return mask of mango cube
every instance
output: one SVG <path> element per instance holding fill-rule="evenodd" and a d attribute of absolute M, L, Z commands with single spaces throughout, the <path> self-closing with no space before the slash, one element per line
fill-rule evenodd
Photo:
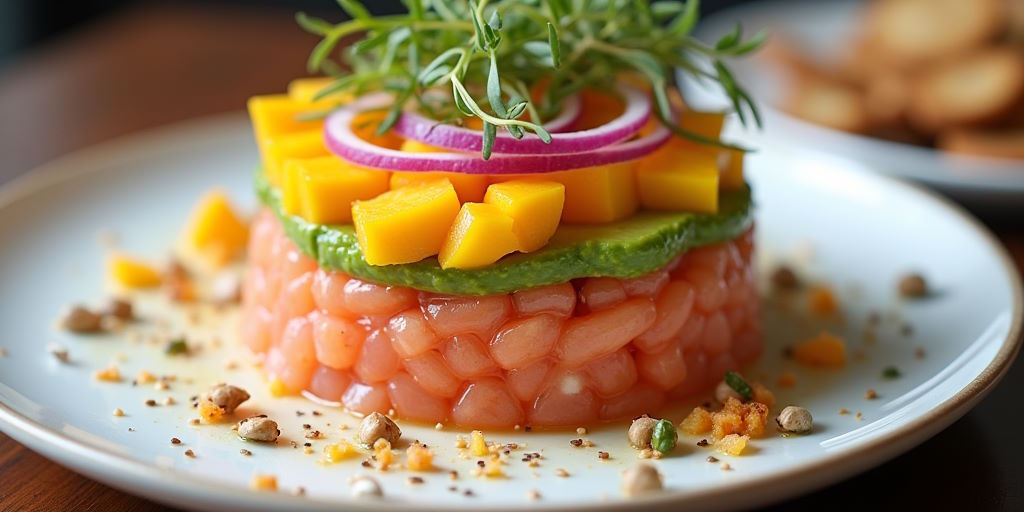
<path fill-rule="evenodd" d="M 113 254 L 108 259 L 108 271 L 114 282 L 126 288 L 148 288 L 158 286 L 161 282 L 161 274 L 156 268 L 145 262 L 124 254 Z"/>
<path fill-rule="evenodd" d="M 310 159 L 290 160 L 286 163 L 284 205 L 287 212 L 300 215 L 308 221 L 318 224 L 331 224 L 350 223 L 352 219 L 351 207 L 354 201 L 374 198 L 388 190 L 389 172 L 362 168 L 335 156 L 328 156 Z"/>
<path fill-rule="evenodd" d="M 221 265 L 240 255 L 245 249 L 248 239 L 248 225 L 236 212 L 226 194 L 220 191 L 211 191 L 203 196 L 193 210 L 185 230 L 185 241 L 188 247 L 213 260 L 214 265 Z"/>
<path fill-rule="evenodd" d="M 382 135 L 376 133 L 380 125 L 384 120 L 387 115 L 387 111 L 368 111 L 360 114 L 356 115 L 352 122 L 351 127 L 354 134 L 358 137 L 377 146 L 389 149 L 399 149 L 405 140 L 390 130 Z"/>
<path fill-rule="evenodd" d="M 257 141 L 261 141 L 265 137 L 297 132 L 322 129 L 323 120 L 300 120 L 302 116 L 318 111 L 307 101 L 299 101 L 288 95 L 287 94 L 255 96 L 249 99 L 247 105 Z"/>
<path fill-rule="evenodd" d="M 704 213 L 716 213 L 718 209 L 719 170 L 716 155 L 710 152 L 690 149 L 684 144 L 674 144 L 670 142 L 652 154 L 639 161 L 636 171 L 637 188 L 641 205 L 646 209 L 677 211 L 692 211 Z"/>
<path fill-rule="evenodd" d="M 436 254 L 440 251 L 452 224 L 459 212 L 460 204 L 454 188 L 448 180 L 438 180 L 418 186 L 406 187 L 384 193 L 370 200 L 356 201 L 352 207 L 352 216 L 359 244 L 365 259 L 370 265 L 381 265 L 411 263 Z"/>
<path fill-rule="evenodd" d="M 294 159 L 305 159 L 332 155 L 323 141 L 323 133 L 320 129 L 316 130 L 285 134 L 267 137 L 261 143 L 264 159 L 265 172 L 268 179 L 273 185 L 282 186 L 284 178 L 284 165 L 287 160 Z"/>
<path fill-rule="evenodd" d="M 338 93 L 314 102 L 313 98 L 318 92 L 332 83 L 336 79 L 332 77 L 308 77 L 293 80 L 288 84 L 287 93 L 290 98 L 301 103 L 313 104 L 318 106 L 322 105 L 329 106 L 330 104 L 345 103 L 351 100 L 351 95 Z"/>
<path fill-rule="evenodd" d="M 716 140 L 720 138 L 721 133 L 725 117 L 725 113 L 721 112 L 702 112 L 685 109 L 680 113 L 679 125 L 681 129 L 711 139 Z"/>
<path fill-rule="evenodd" d="M 558 227 L 565 200 L 565 186 L 560 183 L 549 181 L 514 180 L 488 186 L 484 200 L 485 204 L 492 204 L 513 220 L 513 231 L 518 241 L 518 249 L 522 252 L 530 252 L 545 246 Z"/>
<path fill-rule="evenodd" d="M 392 173 L 390 181 L 390 188 L 394 189 L 421 184 L 442 179 L 446 179 L 452 183 L 461 202 L 482 202 L 490 179 L 486 176 L 458 173 L 430 171 L 431 172 L 415 172 L 397 171 Z"/>
<path fill-rule="evenodd" d="M 544 174 L 545 179 L 562 183 L 565 188 L 565 198 L 562 214 L 562 221 L 566 223 L 596 224 L 612 222 L 628 217 L 635 213 L 638 207 L 633 169 L 634 162 L 620 163 Z M 508 176 L 499 181 L 510 181 Z M 516 176 L 511 179 L 522 179 L 522 176 Z"/>
<path fill-rule="evenodd" d="M 455 268 L 469 269 L 489 265 L 506 255 L 517 250 L 519 243 L 513 231 L 513 218 L 505 214 L 495 205 L 484 203 L 464 203 L 460 209 L 441 249 L 438 259 L 442 269 Z"/>
<path fill-rule="evenodd" d="M 741 189 L 745 186 L 744 177 L 744 160 L 745 156 L 744 152 L 737 149 L 722 149 L 718 157 L 719 168 L 720 172 L 719 185 L 724 190 L 732 190 Z"/>

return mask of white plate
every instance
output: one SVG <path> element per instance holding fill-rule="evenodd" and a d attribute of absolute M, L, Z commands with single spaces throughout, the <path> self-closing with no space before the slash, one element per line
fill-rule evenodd
<path fill-rule="evenodd" d="M 221 378 L 240 383 L 255 395 L 243 412 L 264 411 L 281 420 L 285 438 L 303 442 L 301 423 L 310 422 L 333 440 L 348 434 L 338 424 L 357 422 L 343 412 L 322 407 L 323 417 L 308 414 L 314 407 L 301 399 L 270 399 L 255 368 L 223 369 L 226 359 L 246 360 L 232 342 L 171 363 L 158 346 L 113 337 L 79 338 L 53 329 L 53 321 L 65 303 L 101 299 L 104 293 L 102 230 L 114 230 L 129 251 L 156 257 L 166 253 L 192 202 L 207 188 L 220 183 L 252 209 L 250 179 L 257 160 L 248 125 L 238 116 L 182 125 L 114 143 L 61 160 L 0 190 L 0 343 L 9 353 L 0 360 L 0 427 L 12 437 L 64 465 L 123 490 L 179 506 L 218 509 L 425 510 L 614 509 L 637 505 L 619 496 L 619 472 L 637 461 L 620 425 L 593 428 L 594 448 L 571 448 L 572 433 L 492 433 L 492 440 L 520 443 L 546 456 L 538 468 L 530 468 L 513 456 L 505 479 L 483 480 L 470 475 L 476 461 L 456 458 L 453 431 L 404 425 L 407 437 L 423 440 L 438 450 L 437 464 L 462 475 L 452 483 L 446 470 L 424 475 L 426 484 L 411 486 L 403 470 L 380 475 L 389 498 L 384 502 L 351 501 L 345 478 L 366 471 L 355 461 L 326 466 L 283 441 L 276 446 L 245 446 L 224 426 L 189 427 L 188 397 Z M 666 492 L 645 500 L 646 505 L 667 509 L 736 507 L 767 503 L 831 483 L 881 463 L 930 437 L 966 412 L 1001 378 L 1019 347 L 1022 311 L 1020 280 L 1005 252 L 985 229 L 954 206 L 927 193 L 822 156 L 794 157 L 765 148 L 751 163 L 759 211 L 760 255 L 769 260 L 797 251 L 808 260 L 806 274 L 833 282 L 844 302 L 844 321 L 828 327 L 846 336 L 856 356 L 843 371 L 797 371 L 800 384 L 793 390 L 778 390 L 779 402 L 804 404 L 816 415 L 817 429 L 811 436 L 787 438 L 774 435 L 753 442 L 753 453 L 739 457 L 719 456 L 734 468 L 728 472 L 704 460 L 711 452 L 684 436 L 674 456 L 656 462 L 665 476 Z M 766 309 L 768 347 L 760 366 L 747 372 L 770 383 L 786 367 L 780 348 L 822 328 L 796 313 L 802 308 L 771 302 Z M 115 359 L 128 379 L 141 369 L 180 376 L 169 391 L 93 381 L 90 372 Z M 903 304 L 895 298 L 894 281 L 907 269 L 921 269 L 940 293 L 930 300 Z M 273 473 L 280 478 L 281 493 L 255 493 L 246 488 L 254 472 Z M 860 341 L 869 310 L 889 310 L 874 345 Z M 50 340 L 69 347 L 73 364 L 60 364 L 45 352 Z M 140 298 L 141 314 L 151 318 L 160 308 L 156 297 Z M 142 401 L 170 395 L 179 405 L 146 407 Z M 899 380 L 882 380 L 881 370 L 895 364 L 904 372 Z M 899 333 L 902 321 L 916 328 L 911 338 Z M 599 462 L 595 450 L 610 451 L 612 460 Z M 298 485 L 308 489 L 306 498 L 289 495 Z M 877 389 L 881 399 L 865 400 L 867 388 Z M 210 327 L 229 340 L 227 324 Z M 538 503 L 526 500 L 528 490 L 540 491 Z M 917 345 L 928 350 L 924 360 L 913 356 Z M 554 477 L 556 468 L 568 469 L 569 478 Z M 112 417 L 114 407 L 124 408 L 126 417 Z M 238 454 L 243 445 L 253 452 L 250 458 Z M 182 455 L 189 447 L 198 455 L 193 460 Z M 184 441 L 180 447 L 169 444 L 172 435 Z"/>
<path fill-rule="evenodd" d="M 843 132 L 803 121 L 778 110 L 784 84 L 783 74 L 765 59 L 746 58 L 732 61 L 731 68 L 739 80 L 748 87 L 762 107 L 766 129 L 763 133 L 731 132 L 733 136 L 757 147 L 767 144 L 784 144 L 799 141 L 801 147 L 811 147 L 857 161 L 873 170 L 927 184 L 973 205 L 1012 207 L 1018 209 L 1024 207 L 1024 161 L 956 155 L 926 148 Z M 713 41 L 730 30 L 737 21 L 743 25 L 745 35 L 763 29 L 793 42 L 795 47 L 823 58 L 842 54 L 844 43 L 852 41 L 856 22 L 865 3 L 857 0 L 820 1 L 810 0 L 776 0 L 750 3 L 718 12 L 701 21 L 695 36 L 705 41 Z M 715 87 L 683 80 L 688 99 L 705 108 L 724 108 L 723 97 Z"/>

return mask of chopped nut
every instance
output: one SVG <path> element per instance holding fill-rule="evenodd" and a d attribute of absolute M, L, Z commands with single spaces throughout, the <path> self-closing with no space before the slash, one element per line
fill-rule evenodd
<path fill-rule="evenodd" d="M 771 281 L 774 287 L 781 290 L 792 290 L 796 289 L 800 286 L 800 282 L 794 271 L 785 265 L 780 265 L 771 275 Z"/>
<path fill-rule="evenodd" d="M 631 446 L 637 449 L 641 449 L 650 447 L 651 439 L 653 434 L 654 428 L 657 424 L 658 420 L 645 415 L 633 420 L 627 432 L 627 436 Z"/>
<path fill-rule="evenodd" d="M 115 408 L 113 411 L 113 416 L 118 417 L 122 417 L 125 415 L 124 411 L 120 408 Z"/>
<path fill-rule="evenodd" d="M 193 418 L 188 421 L 189 425 L 193 426 L 197 426 L 201 423 L 199 419 L 197 418 Z"/>
<path fill-rule="evenodd" d="M 733 469 L 731 465 L 728 463 L 723 463 L 720 467 L 721 470 L 724 471 L 729 471 Z"/>
<path fill-rule="evenodd" d="M 211 402 L 224 410 L 224 413 L 229 414 L 233 413 L 238 406 L 250 398 L 249 393 L 243 389 L 232 385 L 221 383 L 210 388 L 204 396 L 206 400 Z"/>
<path fill-rule="evenodd" d="M 240 454 L 244 456 L 251 456 L 252 454 L 253 453 L 249 450 L 242 448 L 244 449 L 240 449 Z"/>
<path fill-rule="evenodd" d="M 2 358 L 7 357 L 8 353 L 7 349 L 4 347 L 0 347 L 0 358 Z"/>
<path fill-rule="evenodd" d="M 169 396 L 166 396 L 162 402 L 164 406 L 165 405 L 169 406 L 170 405 L 174 405 L 176 402 L 173 397 Z"/>
<path fill-rule="evenodd" d="M 719 459 L 713 456 L 708 456 L 706 459 L 707 462 L 711 463 L 715 463 L 719 462 Z"/>
<path fill-rule="evenodd" d="M 115 298 L 111 300 L 104 314 L 106 314 L 123 321 L 130 321 L 134 320 L 134 312 L 132 303 L 124 299 Z"/>
<path fill-rule="evenodd" d="M 924 278 L 921 274 L 913 273 L 904 275 L 899 281 L 898 286 L 900 295 L 906 298 L 918 298 L 926 296 L 928 292 L 927 284 Z"/>
<path fill-rule="evenodd" d="M 190 449 L 189 449 L 184 452 L 184 455 L 190 458 L 195 458 L 195 453 Z"/>
<path fill-rule="evenodd" d="M 422 477 L 416 476 L 410 476 L 407 480 L 408 484 L 412 485 L 416 485 L 424 483 L 424 479 Z"/>
<path fill-rule="evenodd" d="M 268 418 L 266 415 L 257 415 L 242 420 L 236 424 L 237 434 L 240 438 L 248 441 L 267 442 L 272 442 L 276 441 L 280 434 L 277 422 Z"/>
<path fill-rule="evenodd" d="M 157 405 L 157 402 L 153 399 L 148 399 L 144 402 L 146 406 L 153 407 Z"/>
<path fill-rule="evenodd" d="M 99 332 L 102 328 L 102 317 L 98 314 L 80 305 L 75 305 L 67 312 L 61 321 L 62 327 L 72 332 L 79 333 L 94 333 Z"/>
<path fill-rule="evenodd" d="M 924 348 L 922 347 L 916 347 L 914 353 L 915 358 L 920 359 L 924 359 L 926 356 L 926 352 Z"/>
<path fill-rule="evenodd" d="M 813 428 L 813 419 L 811 414 L 806 408 L 795 406 L 786 406 L 780 413 L 776 419 L 777 425 L 780 431 L 789 433 L 804 434 L 810 433 Z"/>
<path fill-rule="evenodd" d="M 554 472 L 555 476 L 556 476 L 564 478 L 569 476 L 569 474 L 565 469 L 561 468 L 557 468 Z"/>
<path fill-rule="evenodd" d="M 849 410 L 845 408 L 841 408 L 839 411 L 839 414 L 842 415 L 847 415 L 849 414 Z"/>
<path fill-rule="evenodd" d="M 148 384 L 152 383 L 156 381 L 156 376 L 153 374 L 145 370 L 140 370 L 136 377 L 135 381 L 140 384 Z"/>
<path fill-rule="evenodd" d="M 276 476 L 270 475 L 254 474 L 250 482 L 250 488 L 254 490 L 265 491 L 277 491 L 278 487 Z"/>
<path fill-rule="evenodd" d="M 386 416 L 378 412 L 374 412 L 364 417 L 360 424 L 357 438 L 359 442 L 367 446 L 371 446 L 379 439 L 383 439 L 390 444 L 396 443 L 400 438 L 402 434 L 401 430 L 395 422 Z"/>
<path fill-rule="evenodd" d="M 653 465 L 645 463 L 639 463 L 622 473 L 622 478 L 621 489 L 624 495 L 629 496 L 636 496 L 662 490 L 662 477 Z"/>
<path fill-rule="evenodd" d="M 597 455 L 599 459 L 603 460 L 607 460 L 610 457 L 608 452 L 602 451 L 598 451 Z"/>
<path fill-rule="evenodd" d="M 69 352 L 67 348 L 54 343 L 50 343 L 47 348 L 48 352 L 52 355 L 59 361 L 63 363 L 69 362 Z"/>
<path fill-rule="evenodd" d="M 179 438 L 173 437 L 172 437 L 170 441 L 172 445 L 179 445 L 181 444 L 181 440 Z"/>
<path fill-rule="evenodd" d="M 587 429 L 583 427 L 578 427 L 576 430 L 576 434 L 579 436 L 583 436 L 587 434 Z"/>
<path fill-rule="evenodd" d="M 869 400 L 872 400 L 877 398 L 878 396 L 877 392 L 873 389 L 868 389 L 865 393 L 865 398 Z"/>
<path fill-rule="evenodd" d="M 540 499 L 541 498 L 541 494 L 536 490 L 529 490 L 526 494 L 527 499 L 531 501 L 536 501 Z"/>
<path fill-rule="evenodd" d="M 363 475 L 358 475 L 349 480 L 351 496 L 358 498 L 377 498 L 383 495 L 380 485 L 371 477 Z"/>
<path fill-rule="evenodd" d="M 215 304 L 224 305 L 236 303 L 240 302 L 242 285 L 240 277 L 235 272 L 226 272 L 217 276 L 211 285 L 212 299 Z"/>

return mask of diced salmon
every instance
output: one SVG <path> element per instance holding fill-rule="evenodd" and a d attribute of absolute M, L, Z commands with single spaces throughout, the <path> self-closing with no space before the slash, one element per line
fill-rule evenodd
<path fill-rule="evenodd" d="M 512 294 L 512 300 L 516 310 L 521 316 L 528 316 L 543 313 L 551 314 L 559 317 L 566 318 L 572 314 L 577 301 L 576 292 L 571 282 L 517 291 Z"/>
<path fill-rule="evenodd" d="M 667 285 L 657 298 L 655 303 L 657 314 L 654 324 L 634 340 L 634 346 L 639 350 L 650 353 L 662 350 L 677 336 L 690 315 L 695 299 L 695 294 L 692 285 L 685 281 L 673 281 Z"/>
<path fill-rule="evenodd" d="M 716 311 L 708 316 L 705 323 L 704 330 L 701 341 L 701 346 L 705 352 L 711 355 L 716 355 L 728 351 L 732 341 L 727 319 L 722 311 Z"/>
<path fill-rule="evenodd" d="M 695 299 L 697 309 L 705 313 L 710 313 L 720 308 L 725 303 L 727 291 L 724 279 L 712 270 L 705 267 L 691 267 L 684 272 L 684 278 L 694 286 L 696 294 Z"/>
<path fill-rule="evenodd" d="M 545 358 L 522 368 L 517 368 L 506 372 L 506 381 L 509 385 L 513 393 L 521 400 L 525 402 L 537 396 L 537 394 L 546 380 L 549 372 L 554 365 L 549 359 Z"/>
<path fill-rule="evenodd" d="M 434 395 L 421 388 L 410 375 L 404 372 L 399 372 L 388 380 L 387 385 L 388 396 L 397 414 L 406 418 L 428 422 L 444 421 L 448 415 L 449 409 L 448 402 L 442 398 Z"/>
<path fill-rule="evenodd" d="M 577 366 L 593 359 L 612 352 L 624 346 L 651 326 L 655 320 L 656 313 L 653 301 L 647 298 L 633 298 L 612 309 L 592 313 L 586 316 L 573 318 L 568 321 L 561 338 L 555 346 L 555 353 L 563 363 L 572 366 Z"/>
<path fill-rule="evenodd" d="M 583 370 L 587 377 L 591 388 L 601 397 L 605 397 L 619 394 L 627 390 L 636 382 L 638 373 L 633 357 L 627 349 L 623 348 L 608 355 L 599 358 L 586 365 Z"/>
<path fill-rule="evenodd" d="M 327 314 L 337 317 L 356 317 L 356 315 L 346 308 L 344 289 L 349 279 L 347 275 L 336 272 L 329 272 L 319 268 L 314 275 L 314 280 L 312 286 L 312 293 L 316 307 Z"/>
<path fill-rule="evenodd" d="M 354 367 L 354 372 L 361 381 L 369 383 L 381 382 L 389 378 L 400 368 L 401 360 L 394 350 L 390 339 L 382 330 L 378 329 L 373 331 L 367 336 L 362 345 L 359 357 Z"/>
<path fill-rule="evenodd" d="M 600 412 L 600 418 L 607 420 L 626 418 L 633 418 L 645 414 L 653 416 L 661 409 L 665 401 L 665 392 L 649 383 L 641 381 L 631 388 L 616 396 L 604 399 Z"/>
<path fill-rule="evenodd" d="M 352 377 L 350 372 L 339 370 L 322 365 L 320 365 L 313 373 L 309 387 L 309 391 L 315 395 L 325 400 L 336 402 L 340 402 L 341 398 L 352 382 Z"/>
<path fill-rule="evenodd" d="M 528 414 L 530 424 L 537 426 L 560 426 L 564 427 L 577 426 L 596 420 L 599 414 L 600 402 L 594 393 L 583 386 L 583 378 L 575 374 L 568 374 L 556 380 L 538 396 Z"/>
<path fill-rule="evenodd" d="M 436 351 L 429 351 L 415 357 L 406 359 L 404 363 L 405 368 L 421 388 L 435 395 L 448 398 L 452 397 L 458 393 L 462 380 L 455 375 L 446 363 L 443 357 Z"/>
<path fill-rule="evenodd" d="M 490 343 L 490 353 L 492 357 L 502 368 L 509 369 L 521 367 L 547 355 L 557 340 L 561 332 L 562 321 L 553 315 L 542 314 L 536 316 L 521 318 L 509 322 L 500 328 Z"/>
<path fill-rule="evenodd" d="M 642 276 L 622 281 L 622 285 L 628 296 L 633 297 L 643 296 L 644 297 L 654 297 L 658 295 L 666 284 L 670 282 L 670 276 L 668 271 L 664 269 L 660 269 Z"/>
<path fill-rule="evenodd" d="M 457 297 L 435 296 L 427 297 L 421 301 L 422 310 L 434 331 L 443 338 L 459 334 L 474 334 L 488 340 L 497 328 L 504 322 L 511 312 L 511 304 L 508 296 L 504 294 L 478 297 Z"/>
<path fill-rule="evenodd" d="M 353 381 L 346 390 L 342 396 L 342 402 L 345 407 L 353 411 L 363 414 L 368 414 L 374 412 L 387 413 L 392 406 L 388 394 L 386 384 L 382 383 L 374 384 L 369 384 Z"/>
<path fill-rule="evenodd" d="M 451 413 L 452 420 L 460 427 L 481 429 L 486 428 L 506 428 L 510 425 L 520 425 L 524 423 L 525 416 L 520 403 L 510 392 L 508 388 L 501 379 L 491 377 L 472 381 L 466 387 L 463 393 L 456 401 Z"/>
<path fill-rule="evenodd" d="M 411 308 L 391 318 L 386 329 L 396 352 L 405 358 L 413 357 L 433 348 L 438 344 L 438 335 L 431 327 L 418 308 Z"/>
<path fill-rule="evenodd" d="M 325 314 L 314 312 L 312 315 L 314 339 L 317 359 L 321 364 L 337 369 L 347 369 L 354 365 L 358 357 L 366 336 L 365 328 L 354 321 Z"/>
<path fill-rule="evenodd" d="M 637 369 L 642 378 L 664 390 L 668 390 L 684 381 L 687 376 L 687 369 L 683 355 L 683 351 L 679 344 L 671 344 L 661 352 L 652 354 L 638 352 L 636 358 Z"/>
<path fill-rule="evenodd" d="M 477 336 L 470 334 L 452 336 L 442 344 L 441 352 L 446 362 L 455 374 L 463 378 L 470 378 L 492 373 L 497 370 L 497 366 L 489 354 L 487 347 Z"/>
<path fill-rule="evenodd" d="M 353 278 L 344 285 L 344 298 L 347 309 L 359 315 L 371 316 L 376 315 L 385 315 L 389 316 L 416 305 L 418 293 L 410 288 L 379 285 Z"/>
<path fill-rule="evenodd" d="M 626 299 L 626 292 L 620 280 L 611 278 L 587 278 L 579 289 L 580 303 L 586 305 L 590 311 L 596 311 L 612 307 L 620 303 Z"/>

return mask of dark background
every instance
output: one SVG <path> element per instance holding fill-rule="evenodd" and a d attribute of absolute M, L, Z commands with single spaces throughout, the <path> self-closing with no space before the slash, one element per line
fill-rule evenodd
<path fill-rule="evenodd" d="M 78 29 L 114 12 L 142 4 L 198 4 L 208 6 L 216 4 L 231 7 L 282 11 L 288 15 L 299 10 L 317 13 L 328 19 L 338 19 L 341 12 L 334 0 L 177 0 L 103 0 L 81 1 L 55 0 L 0 0 L 0 71 L 16 60 L 31 55 L 27 50 L 39 45 L 44 45 L 66 33 Z M 400 0 L 364 0 L 365 4 L 376 14 L 399 12 L 403 9 Z M 706 13 L 745 1 L 743 0 L 704 0 L 701 10 Z"/>

